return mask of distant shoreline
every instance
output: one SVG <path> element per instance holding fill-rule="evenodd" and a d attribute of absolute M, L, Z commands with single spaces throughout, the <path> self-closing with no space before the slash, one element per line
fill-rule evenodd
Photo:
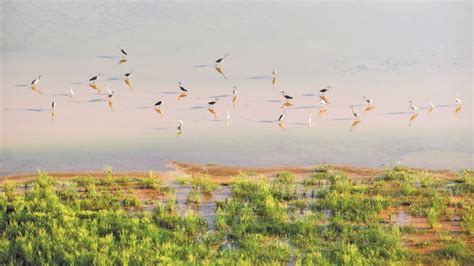
<path fill-rule="evenodd" d="M 231 166 L 220 164 L 201 164 L 184 162 L 170 161 L 165 165 L 171 170 L 157 171 L 152 171 L 158 178 L 166 180 L 174 180 L 177 176 L 185 174 L 205 174 L 209 175 L 217 182 L 225 182 L 229 178 L 237 176 L 242 173 L 252 173 L 266 175 L 271 175 L 281 171 L 288 171 L 302 175 L 310 173 L 314 171 L 315 166 L 281 166 L 251 167 Z M 382 175 L 385 168 L 361 167 L 355 166 L 326 164 L 333 169 L 342 171 L 346 173 L 351 177 L 360 178 L 374 178 Z M 106 175 L 105 171 L 64 171 L 50 172 L 46 171 L 49 175 L 57 178 L 66 179 L 81 176 L 93 176 L 98 178 L 102 178 Z M 38 174 L 38 172 L 25 173 L 0 176 L 0 184 L 7 182 L 27 182 L 34 179 Z M 420 168 L 404 167 L 418 171 L 424 171 L 435 174 L 439 174 L 449 179 L 454 177 L 458 171 L 448 170 L 437 170 Z M 140 177 L 148 175 L 150 171 L 122 171 L 112 172 L 117 176 Z"/>

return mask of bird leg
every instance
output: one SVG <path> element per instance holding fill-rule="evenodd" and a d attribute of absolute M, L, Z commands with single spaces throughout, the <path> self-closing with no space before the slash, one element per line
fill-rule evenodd
<path fill-rule="evenodd" d="M 286 128 L 285 125 L 283 121 L 279 121 L 278 126 L 283 130 L 287 129 Z"/>
<path fill-rule="evenodd" d="M 328 110 L 324 107 L 321 107 L 319 111 L 319 116 L 322 117 L 327 111 Z"/>
<path fill-rule="evenodd" d="M 124 78 L 124 83 L 128 86 L 130 90 L 133 90 L 131 83 L 132 82 L 128 79 L 130 78 L 126 78 L 125 80 Z"/>
<path fill-rule="evenodd" d="M 222 71 L 221 67 L 216 65 L 216 67 L 215 68 L 218 73 L 222 75 L 224 79 L 228 79 L 223 71 Z"/>
<path fill-rule="evenodd" d="M 185 92 L 181 93 L 178 97 L 178 101 L 182 98 L 187 96 L 187 94 L 188 93 Z"/>
<path fill-rule="evenodd" d="M 364 113 L 367 113 L 373 110 L 375 107 L 369 104 L 367 104 L 369 105 L 365 108 Z"/>
<path fill-rule="evenodd" d="M 433 107 L 430 107 L 428 111 L 427 117 L 428 115 L 428 118 L 434 109 Z"/>
<path fill-rule="evenodd" d="M 281 109 L 288 108 L 286 107 L 291 107 L 293 104 L 291 102 L 287 101 L 283 103 L 281 107 Z"/>
<path fill-rule="evenodd" d="M 455 110 L 455 115 L 459 113 L 460 113 L 461 109 L 462 109 L 461 105 L 458 105 Z"/>
<path fill-rule="evenodd" d="M 413 121 L 417 118 L 418 114 L 416 114 L 415 112 L 410 116 L 409 123 L 408 125 L 411 126 Z"/>
<path fill-rule="evenodd" d="M 361 120 L 357 118 L 352 122 L 351 127 L 349 131 L 352 132 L 354 127 L 355 127 L 360 124 Z"/>
<path fill-rule="evenodd" d="M 208 110 L 210 113 L 214 115 L 214 118 L 217 118 L 217 114 L 213 108 L 211 107 L 209 107 Z"/>
<path fill-rule="evenodd" d="M 108 104 L 111 110 L 112 112 L 113 110 L 113 104 L 111 99 L 108 99 Z"/>
<path fill-rule="evenodd" d="M 155 110 L 157 113 L 162 114 L 163 114 L 162 110 L 160 109 L 162 108 L 156 107 Z"/>

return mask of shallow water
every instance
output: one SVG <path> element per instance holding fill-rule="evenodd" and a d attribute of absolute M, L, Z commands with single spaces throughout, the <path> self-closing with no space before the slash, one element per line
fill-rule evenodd
<path fill-rule="evenodd" d="M 163 170 L 168 160 L 239 165 L 310 165 L 324 163 L 375 166 L 400 163 L 405 165 L 438 169 L 473 167 L 472 116 L 472 3 L 376 3 L 372 2 L 260 3 L 235 2 L 231 3 L 131 3 L 93 2 L 1 1 L 1 120 L 0 175 L 34 171 L 41 169 L 52 171 L 98 170 L 109 164 L 116 170 Z M 362 113 L 364 95 L 375 100 L 375 109 L 362 117 L 359 125 L 349 132 L 352 122 L 351 106 Z M 105 74 L 97 84 L 101 87 L 107 85 L 114 91 L 112 112 L 107 104 L 105 91 L 99 93 L 88 86 L 88 79 L 100 72 Z M 287 113 L 284 132 L 276 123 L 283 102 L 280 89 L 296 97 Z M 318 90 L 328 85 L 333 87 L 327 95 L 330 101 L 325 116 L 319 117 Z M 408 127 L 410 115 L 408 100 L 414 100 L 420 109 L 418 118 Z M 213 61 L 227 52 L 231 54 L 220 67 L 227 79 L 216 71 Z M 40 73 L 42 77 L 39 86 L 44 94 L 33 93 L 28 84 Z M 207 102 L 217 96 L 221 100 L 215 105 L 216 119 L 207 111 Z M 188 96 L 178 101 L 178 80 L 190 91 Z M 132 90 L 124 83 L 123 74 L 133 69 Z M 166 96 L 161 115 L 153 110 L 153 103 Z M 463 99 L 461 113 L 454 115 L 456 93 Z M 129 51 L 127 62 L 119 65 L 121 45 Z M 233 86 L 239 87 L 236 107 L 232 108 L 231 95 Z M 177 116 L 185 122 L 182 134 L 177 138 Z M 438 107 L 427 117 L 428 97 Z M 52 94 L 56 94 L 56 110 L 53 122 L 51 110 Z M 278 70 L 276 88 L 272 88 L 272 69 Z M 223 120 L 229 110 L 231 114 L 230 126 L 226 126 Z M 313 113 L 312 128 L 307 127 L 309 113 Z M 75 93 L 73 98 L 67 96 L 71 87 Z"/>
<path fill-rule="evenodd" d="M 405 212 L 403 211 L 401 211 L 393 218 L 396 225 L 401 226 L 406 226 L 411 224 L 411 216 Z"/>

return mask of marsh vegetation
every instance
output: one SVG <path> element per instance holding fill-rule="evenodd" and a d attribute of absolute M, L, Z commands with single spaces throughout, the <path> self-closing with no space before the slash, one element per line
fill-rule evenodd
<path fill-rule="evenodd" d="M 341 171 L 325 165 L 316 167 L 308 174 L 298 174 L 288 171 L 265 175 L 258 173 L 241 173 L 229 179 L 216 179 L 211 175 L 197 173 L 167 180 L 151 173 L 136 178 L 113 173 L 109 168 L 101 178 L 93 176 L 79 176 L 71 178 L 54 178 L 45 173 L 39 173 L 33 180 L 18 182 L 3 182 L 0 194 L 0 264 L 128 264 L 132 265 L 163 264 L 267 264 L 344 265 L 385 265 L 399 263 L 445 264 L 458 265 L 473 263 L 474 227 L 473 205 L 474 179 L 472 172 L 465 170 L 458 173 L 427 172 L 399 167 L 387 168 L 381 175 L 368 177 L 358 173 Z"/>

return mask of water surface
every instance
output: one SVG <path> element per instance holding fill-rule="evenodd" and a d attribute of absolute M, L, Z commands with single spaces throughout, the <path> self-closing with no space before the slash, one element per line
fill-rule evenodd
<path fill-rule="evenodd" d="M 1 1 L 1 56 L 1 156 L 0 175 L 44 169 L 54 171 L 95 170 L 110 164 L 116 170 L 138 170 L 163 169 L 168 159 L 207 163 L 212 162 L 239 165 L 305 165 L 328 163 L 373 166 L 401 163 L 405 165 L 438 169 L 472 167 L 472 2 L 408 2 L 404 3 L 358 2 L 269 3 L 233 2 L 225 3 L 95 2 Z M 98 93 L 88 86 L 88 79 L 100 72 L 105 73 L 98 85 L 108 85 L 115 93 L 113 98 L 114 112 L 109 110 L 104 92 Z M 349 107 L 354 105 L 357 112 L 363 111 L 363 95 L 376 100 L 375 110 L 364 116 L 360 125 L 351 132 L 352 114 Z M 280 89 L 296 97 L 285 119 L 286 131 L 281 130 L 275 121 L 282 111 Z M 328 85 L 334 87 L 328 94 L 331 103 L 326 114 L 319 118 L 318 90 Z M 420 109 L 418 118 L 409 126 L 409 100 L 414 100 Z M 36 95 L 29 87 L 30 82 L 40 73 L 43 77 L 39 85 L 45 93 Z M 226 53 L 232 54 L 220 65 L 227 79 L 214 69 L 214 60 Z M 217 96 L 221 99 L 215 108 L 217 119 L 207 111 L 207 102 Z M 188 96 L 177 102 L 178 80 L 190 91 Z M 166 96 L 162 116 L 152 109 L 153 103 Z M 121 45 L 130 52 L 126 63 L 119 65 Z M 132 91 L 123 82 L 123 74 L 132 70 Z M 232 108 L 230 95 L 234 86 L 238 87 L 237 106 Z M 463 99 L 461 113 L 454 115 L 456 94 Z M 177 117 L 185 122 L 183 134 L 176 138 Z M 57 106 L 53 123 L 50 107 L 53 93 Z M 428 97 L 438 107 L 427 117 Z M 275 89 L 271 85 L 273 68 L 279 72 Z M 230 127 L 223 120 L 229 110 L 231 114 Z M 313 112 L 313 124 L 311 130 L 305 125 Z M 67 96 L 71 87 L 76 92 L 72 99 Z"/>

